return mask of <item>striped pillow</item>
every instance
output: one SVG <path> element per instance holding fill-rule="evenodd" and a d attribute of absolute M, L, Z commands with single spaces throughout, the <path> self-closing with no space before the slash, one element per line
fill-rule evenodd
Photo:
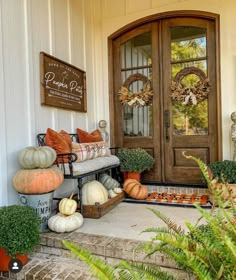
<path fill-rule="evenodd" d="M 104 141 L 99 141 L 101 142 L 79 143 L 72 142 L 72 153 L 74 153 L 76 154 L 78 158 L 76 162 L 80 162 L 88 160 L 99 157 L 104 157 L 109 156 L 111 155 L 110 150 L 107 143 Z"/>

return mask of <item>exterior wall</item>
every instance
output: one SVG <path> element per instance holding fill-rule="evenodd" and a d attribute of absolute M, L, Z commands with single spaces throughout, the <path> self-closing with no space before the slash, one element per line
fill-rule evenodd
<path fill-rule="evenodd" d="M 89 1 L 84 5 L 85 0 L 0 0 L 0 62 L 0 110 L 0 206 L 18 203 L 18 195 L 12 186 L 12 179 L 19 167 L 17 160 L 17 154 L 23 147 L 36 145 L 36 135 L 41 132 L 45 132 L 48 126 L 58 131 L 63 129 L 69 132 L 75 132 L 75 128 L 79 127 L 90 131 L 96 128 L 99 120 L 105 118 L 103 108 L 102 100 L 101 79 L 96 77 L 97 67 L 102 75 L 99 64 L 95 67 L 95 61 L 93 50 L 97 44 L 95 41 L 97 36 L 101 41 L 99 34 L 100 29 L 90 11 L 93 7 Z M 40 105 L 40 70 L 39 55 L 40 51 L 53 55 L 87 72 L 87 114 Z M 67 179 L 60 188 L 59 192 L 71 192 L 77 183 Z M 97 14 L 101 11 L 99 7 Z"/>
<path fill-rule="evenodd" d="M 48 126 L 56 130 L 64 129 L 70 132 L 74 132 L 76 127 L 89 130 L 95 129 L 99 120 L 104 119 L 109 120 L 108 71 L 107 37 L 125 25 L 140 18 L 157 13 L 176 10 L 199 10 L 212 12 L 220 14 L 221 68 L 223 151 L 223 157 L 227 159 L 232 158 L 232 147 L 230 133 L 231 122 L 230 117 L 231 113 L 236 110 L 236 84 L 235 80 L 236 62 L 236 47 L 235 12 L 236 5 L 234 0 L 197 0 L 59 0 L 0 0 L 0 36 L 1 40 L 0 49 L 0 132 L 0 205 L 13 204 L 18 202 L 18 196 L 12 185 L 12 179 L 19 167 L 16 156 L 21 148 L 36 144 L 36 133 L 45 132 Z M 39 54 L 40 50 L 46 52 L 70 63 L 86 71 L 87 77 L 87 113 L 81 113 L 40 105 L 40 95 Z M 65 182 L 58 192 L 67 192 L 75 187 L 73 182 Z"/>

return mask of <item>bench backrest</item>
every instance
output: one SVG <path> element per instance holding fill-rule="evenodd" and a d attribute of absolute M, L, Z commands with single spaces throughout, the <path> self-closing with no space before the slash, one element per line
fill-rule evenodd
<path fill-rule="evenodd" d="M 40 133 L 42 134 L 38 134 L 37 137 L 37 141 L 39 146 L 46 146 L 45 140 L 46 134 L 47 133 Z M 76 134 L 69 134 L 73 142 L 79 142 L 78 139 L 78 135 Z"/>

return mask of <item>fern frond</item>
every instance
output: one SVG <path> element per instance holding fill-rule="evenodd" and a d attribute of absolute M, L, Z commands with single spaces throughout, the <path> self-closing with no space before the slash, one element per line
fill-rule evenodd
<path fill-rule="evenodd" d="M 104 280 L 112 280 L 116 279 L 115 274 L 115 269 L 111 266 L 109 265 L 105 262 L 98 258 L 93 256 L 90 252 L 71 243 L 65 240 L 62 241 L 62 242 L 66 248 L 67 248 L 76 255 L 89 266 L 91 273 L 99 279 Z"/>
<path fill-rule="evenodd" d="M 129 263 L 122 261 L 116 267 L 120 269 L 119 273 L 120 277 L 119 279 L 123 279 L 128 280 L 126 279 L 147 280 L 154 280 L 158 279 L 163 280 L 175 280 L 175 278 L 171 275 L 166 272 L 161 271 L 157 266 L 141 264 L 137 263 Z"/>
<path fill-rule="evenodd" d="M 151 211 L 160 219 L 168 226 L 168 229 L 179 234 L 183 234 L 185 233 L 183 229 L 170 219 L 164 214 L 160 211 L 152 208 L 147 207 L 147 209 L 149 209 Z"/>

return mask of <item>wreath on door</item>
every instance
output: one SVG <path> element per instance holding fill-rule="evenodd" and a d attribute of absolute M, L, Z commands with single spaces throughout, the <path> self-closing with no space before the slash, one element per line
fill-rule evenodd
<path fill-rule="evenodd" d="M 201 69 L 194 67 L 188 67 L 183 69 L 176 74 L 175 78 L 171 83 L 171 88 L 170 86 L 171 94 L 171 98 L 172 102 L 182 102 L 182 104 L 187 105 L 195 105 L 200 102 L 202 102 L 206 99 L 208 98 L 208 94 L 211 86 L 205 74 Z M 183 78 L 189 75 L 190 74 L 194 74 L 198 76 L 200 80 L 194 85 L 191 87 L 184 86 L 181 82 Z"/>
<path fill-rule="evenodd" d="M 120 99 L 122 105 L 125 106 L 131 106 L 129 107 L 138 106 L 147 106 L 152 104 L 153 94 L 151 83 L 151 82 L 147 77 L 142 74 L 138 73 L 129 76 L 121 88 L 118 93 L 119 95 L 119 101 Z M 133 83 L 137 81 L 142 81 L 143 83 L 143 88 L 141 91 L 137 92 L 133 92 L 130 88 L 132 84 Z"/>

